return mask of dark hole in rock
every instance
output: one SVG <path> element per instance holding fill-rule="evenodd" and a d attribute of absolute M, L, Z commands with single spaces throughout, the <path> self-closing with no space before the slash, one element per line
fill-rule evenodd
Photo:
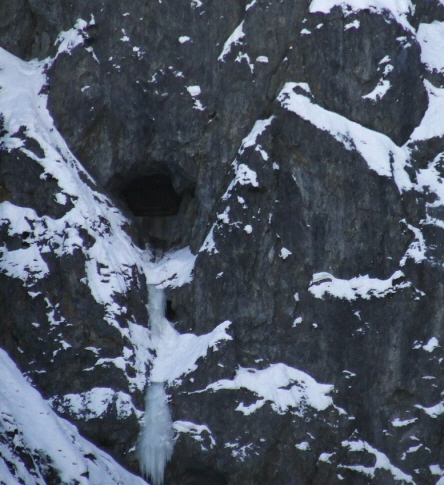
<path fill-rule="evenodd" d="M 8 189 L 0 182 L 0 203 L 5 201 L 9 200 L 10 196 L 10 193 Z M 0 135 L 1 137 L 1 132 Z"/>
<path fill-rule="evenodd" d="M 96 462 L 97 459 L 95 455 L 91 453 L 88 453 L 84 454 L 84 457 L 95 462 Z"/>
<path fill-rule="evenodd" d="M 121 200 L 132 215 L 129 230 L 136 243 L 142 248 L 149 247 L 159 253 L 175 248 L 187 245 L 191 234 L 192 224 L 197 208 L 197 201 L 195 197 L 195 189 L 196 185 L 192 178 L 178 166 L 171 167 L 162 162 L 152 162 L 148 166 L 136 165 L 125 174 L 116 174 L 110 182 L 107 189 Z"/>
<path fill-rule="evenodd" d="M 165 317 L 171 322 L 175 322 L 177 317 L 175 309 L 173 308 L 173 304 L 171 300 L 167 300 L 166 302 Z"/>
<path fill-rule="evenodd" d="M 156 216 L 160 217 L 173 216 L 179 213 L 182 198 L 174 189 L 171 178 L 165 174 L 151 174 L 132 180 L 122 191 L 123 198 L 134 215 L 139 217 Z"/>

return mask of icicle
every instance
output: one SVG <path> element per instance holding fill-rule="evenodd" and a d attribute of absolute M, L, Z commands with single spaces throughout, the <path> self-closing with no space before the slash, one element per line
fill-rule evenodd
<path fill-rule="evenodd" d="M 142 473 L 147 477 L 151 477 L 153 485 L 160 485 L 163 483 L 165 466 L 170 459 L 173 451 L 173 424 L 167 402 L 167 398 L 163 383 L 153 383 L 149 385 L 146 393 L 144 425 L 137 445 L 137 449 L 139 461 Z"/>
<path fill-rule="evenodd" d="M 137 452 L 141 471 L 145 477 L 151 477 L 153 485 L 163 485 L 164 471 L 167 462 L 171 459 L 174 443 L 174 436 L 173 425 L 165 391 L 165 386 L 163 382 L 151 382 L 146 389 L 144 422 L 137 445 Z M 154 343 L 158 342 L 165 328 L 169 323 L 165 317 L 165 295 L 163 289 L 158 289 L 153 285 L 149 285 L 149 309 L 151 332 Z"/>
<path fill-rule="evenodd" d="M 163 330 L 167 324 L 165 317 L 165 294 L 164 289 L 160 289 L 153 285 L 149 285 L 148 289 L 149 291 L 149 311 L 151 332 L 153 339 L 158 339 L 161 335 Z"/>

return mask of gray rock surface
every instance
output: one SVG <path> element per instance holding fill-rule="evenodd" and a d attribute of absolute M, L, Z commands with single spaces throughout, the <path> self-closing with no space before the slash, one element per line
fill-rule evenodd
<path fill-rule="evenodd" d="M 3 52 L 0 58 L 0 260 L 1 346 L 58 414 L 72 422 L 81 434 L 132 472 L 139 473 L 135 447 L 142 420 L 145 388 L 159 349 L 151 339 L 147 284 L 158 283 L 156 261 L 178 260 L 180 253 L 168 252 L 187 247 L 196 256 L 191 279 L 179 270 L 165 270 L 166 316 L 180 334 L 208 335 L 228 320 L 227 337 L 201 353 L 197 361 L 167 386 L 176 434 L 173 456 L 165 471 L 165 484 L 180 485 L 436 484 L 444 480 L 443 279 L 444 198 L 442 172 L 444 125 L 439 115 L 444 106 L 444 70 L 427 64 L 427 46 L 444 38 L 422 36 L 444 21 L 444 6 L 439 2 L 385 2 L 385 9 L 369 1 L 360 9 L 328 2 L 282 0 L 158 2 L 48 2 L 30 1 L 1 2 L 0 47 L 32 65 L 44 70 L 46 81 L 33 99 L 45 99 L 54 124 L 22 95 L 23 106 L 32 106 L 36 122 L 10 106 L 12 58 Z M 138 192 L 139 181 L 162 180 L 153 200 Z M 170 352 L 184 361 L 181 344 Z M 61 482 L 49 476 L 34 484 Z"/>

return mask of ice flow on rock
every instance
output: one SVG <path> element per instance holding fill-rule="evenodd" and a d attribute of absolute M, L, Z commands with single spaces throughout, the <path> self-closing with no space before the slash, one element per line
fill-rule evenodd
<path fill-rule="evenodd" d="M 142 473 L 147 477 L 151 477 L 153 485 L 160 485 L 163 483 L 165 466 L 172 456 L 173 446 L 173 424 L 167 402 L 167 397 L 165 392 L 164 383 L 154 382 L 148 386 L 146 393 L 144 423 L 137 447 L 138 451 L 139 461 Z"/>
<path fill-rule="evenodd" d="M 141 471 L 145 477 L 151 477 L 153 485 L 159 485 L 163 483 L 165 467 L 172 455 L 174 434 L 171 416 L 167 401 L 164 382 L 150 382 L 146 390 L 145 405 L 145 412 L 143 425 L 137 446 L 138 455 Z M 154 285 L 149 285 L 149 311 L 152 337 L 154 342 L 158 341 L 165 327 L 168 323 L 165 317 L 165 295 L 163 289 L 159 289 Z"/>

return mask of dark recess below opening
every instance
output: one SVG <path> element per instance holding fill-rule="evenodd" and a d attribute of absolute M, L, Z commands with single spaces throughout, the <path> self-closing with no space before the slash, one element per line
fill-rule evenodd
<path fill-rule="evenodd" d="M 194 469 L 190 468 L 182 472 L 178 478 L 178 480 L 174 482 L 183 485 L 227 485 L 227 480 L 219 471 L 211 469 Z"/>

